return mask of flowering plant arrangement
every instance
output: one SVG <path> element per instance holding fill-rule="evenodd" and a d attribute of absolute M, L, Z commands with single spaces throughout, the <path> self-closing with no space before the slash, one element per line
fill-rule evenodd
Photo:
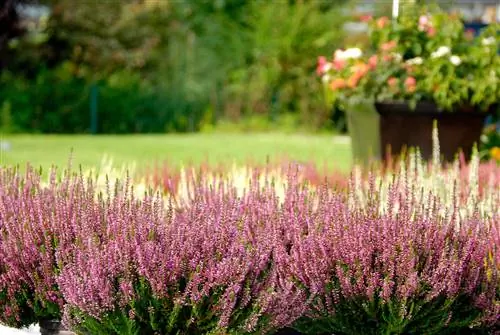
<path fill-rule="evenodd" d="M 391 22 L 386 16 L 376 19 L 369 18 L 371 48 L 365 52 L 359 49 L 337 50 L 330 61 L 325 57 L 319 57 L 317 72 L 322 78 L 330 102 L 340 100 L 344 102 L 361 99 L 380 102 L 385 101 L 404 101 L 414 107 L 420 101 L 434 102 L 440 110 L 473 109 L 486 110 L 497 103 L 500 97 L 500 57 L 498 53 L 498 40 L 499 24 L 493 24 L 484 30 L 478 37 L 474 37 L 467 31 L 458 15 L 446 13 L 438 9 L 425 7 L 409 7 L 401 16 Z"/>
<path fill-rule="evenodd" d="M 500 165 L 480 163 L 477 154 L 464 170 L 458 162 L 450 168 L 441 167 L 437 131 L 434 159 L 429 165 L 416 152 L 391 171 L 375 170 L 367 177 L 355 168 L 346 189 L 334 190 L 328 184 L 317 185 L 300 169 L 271 169 L 232 168 L 217 176 L 213 173 L 181 177 L 172 198 L 149 190 L 141 196 L 136 194 L 134 178 L 123 177 L 103 190 L 98 178 L 84 178 L 82 174 L 66 173 L 60 178 L 53 172 L 48 184 L 41 182 L 40 174 L 30 168 L 24 175 L 17 169 L 0 169 L 0 323 L 20 327 L 44 318 L 62 319 L 66 327 L 80 334 L 271 334 L 280 328 L 292 326 L 306 333 L 370 334 L 461 333 L 468 330 L 494 330 L 499 321 L 500 259 L 500 205 Z M 174 203 L 179 196 L 188 200 Z"/>

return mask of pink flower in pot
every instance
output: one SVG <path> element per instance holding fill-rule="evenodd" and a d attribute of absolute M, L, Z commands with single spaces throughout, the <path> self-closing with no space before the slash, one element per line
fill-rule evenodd
<path fill-rule="evenodd" d="M 415 78 L 410 76 L 411 77 L 407 77 L 404 83 L 405 86 L 407 91 L 411 93 L 413 93 L 416 89 L 416 80 Z"/>
<path fill-rule="evenodd" d="M 391 50 L 395 48 L 397 46 L 397 42 L 394 40 L 392 40 L 382 44 L 380 48 L 381 48 L 381 50 L 386 52 Z"/>
<path fill-rule="evenodd" d="M 373 17 L 371 15 L 367 14 L 365 15 L 361 15 L 359 18 L 360 22 L 369 22 L 371 21 Z"/>
<path fill-rule="evenodd" d="M 332 65 L 331 63 L 326 60 L 326 57 L 322 56 L 321 55 L 318 59 L 317 70 L 317 74 L 320 75 L 324 74 L 325 73 L 331 69 Z"/>
<path fill-rule="evenodd" d="M 368 62 L 368 66 L 369 64 L 370 69 L 375 69 L 378 63 L 378 59 L 377 55 L 373 55 L 369 58 Z"/>
<path fill-rule="evenodd" d="M 379 29 L 383 29 L 389 22 L 389 18 L 385 16 L 383 16 L 377 20 L 376 24 Z"/>
<path fill-rule="evenodd" d="M 427 27 L 430 26 L 430 20 L 428 16 L 426 15 L 421 15 L 419 19 L 418 27 L 420 31 L 426 30 Z"/>
<path fill-rule="evenodd" d="M 434 37 L 436 35 L 437 31 L 434 27 L 429 27 L 427 30 L 427 35 L 430 37 Z"/>
<path fill-rule="evenodd" d="M 398 84 L 398 78 L 394 77 L 389 77 L 391 78 L 387 79 L 387 84 L 388 84 L 390 88 L 395 88 Z"/>

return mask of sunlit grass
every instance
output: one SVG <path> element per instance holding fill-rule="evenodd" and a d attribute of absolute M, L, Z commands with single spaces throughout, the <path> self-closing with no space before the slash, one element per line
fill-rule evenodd
<path fill-rule="evenodd" d="M 331 135 L 293 135 L 264 133 L 266 134 L 206 134 L 132 135 L 121 136 L 117 135 L 96 136 L 82 135 L 3 135 L 1 139 L 3 143 L 0 158 L 1 165 L 16 165 L 25 166 L 28 161 L 36 167 L 42 166 L 45 170 L 52 165 L 65 166 L 73 149 L 73 165 L 81 165 L 85 168 L 98 166 L 105 155 L 111 157 L 115 165 L 135 163 L 139 167 L 159 161 L 167 161 L 173 165 L 192 163 L 199 163 L 205 161 L 212 163 L 223 162 L 237 162 L 242 163 L 247 161 L 264 162 L 269 158 L 273 159 L 284 157 L 299 161 L 309 161 L 346 171 L 351 167 L 351 150 L 349 141 L 344 137 L 338 137 Z"/>

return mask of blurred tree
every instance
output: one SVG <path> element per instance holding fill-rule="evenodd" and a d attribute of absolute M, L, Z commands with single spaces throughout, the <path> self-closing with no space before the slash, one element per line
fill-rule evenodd
<path fill-rule="evenodd" d="M 339 1 L 290 1 L 289 6 L 277 1 L 255 1 L 250 3 L 248 21 L 250 37 L 248 48 L 248 61 L 243 67 L 233 72 L 227 92 L 230 96 L 226 111 L 230 115 L 236 115 L 252 113 L 261 113 L 270 115 L 273 120 L 281 113 L 292 112 L 299 115 L 301 121 L 320 128 L 329 118 L 331 111 L 322 100 L 320 86 L 314 72 L 318 55 L 330 55 L 342 42 L 344 35 L 342 27 L 345 22 L 345 17 L 340 10 L 348 1 Z"/>
<path fill-rule="evenodd" d="M 19 5 L 30 3 L 33 1 L 27 0 L 3 0 L 0 3 L 0 70 L 7 66 L 7 61 L 10 41 L 15 38 L 20 37 L 27 30 L 22 26 L 19 11 Z"/>
<path fill-rule="evenodd" d="M 58 114 L 68 119 L 72 110 L 85 113 L 84 103 L 90 83 L 99 82 L 102 87 L 100 98 L 100 131 L 190 131 L 199 129 L 201 122 L 212 122 L 221 114 L 238 116 L 259 113 L 274 119 L 283 112 L 294 112 L 304 122 L 319 126 L 327 119 L 330 112 L 323 104 L 318 81 L 314 74 L 317 55 L 331 53 L 343 40 L 343 16 L 339 8 L 348 1 L 289 0 L 291 1 L 201 0 L 197 1 L 151 0 L 80 1 L 66 0 L 39 0 L 50 8 L 43 42 L 34 44 L 22 39 L 15 51 L 14 75 L 7 78 L 25 77 L 30 83 L 19 82 L 16 88 L 36 91 L 33 110 L 23 101 L 27 113 L 21 120 L 47 118 L 46 113 L 53 113 L 51 118 L 56 119 Z M 72 123 L 59 122 L 61 131 L 65 128 L 81 131 L 82 126 L 73 126 L 87 119 L 82 116 L 71 115 Z M 20 105 L 12 103 L 13 110 L 20 110 Z M 51 87 L 41 86 L 44 81 L 51 82 Z M 49 90 L 57 90 L 67 94 L 54 94 Z M 77 101 L 68 101 L 79 95 L 83 97 Z M 34 94 L 24 92 L 25 100 Z M 63 89 L 57 89 L 58 85 L 68 85 Z"/>

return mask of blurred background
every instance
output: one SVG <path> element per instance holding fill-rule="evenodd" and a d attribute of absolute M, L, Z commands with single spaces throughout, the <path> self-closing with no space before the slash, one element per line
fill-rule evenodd
<path fill-rule="evenodd" d="M 249 1 L 241 0 L 116 0 L 110 1 L 68 0 L 0 0 L 0 129 L 2 133 L 162 133 L 166 132 L 299 130 L 345 132 L 345 123 L 342 114 L 326 104 L 321 93 L 321 83 L 315 75 L 317 55 L 330 55 L 337 48 L 367 46 L 366 25 L 362 22 L 363 16 L 384 14 L 390 16 L 392 1 L 300 0 Z M 440 5 L 452 11 L 460 11 L 470 28 L 476 30 L 498 19 L 500 15 L 498 0 L 440 1 Z"/>

